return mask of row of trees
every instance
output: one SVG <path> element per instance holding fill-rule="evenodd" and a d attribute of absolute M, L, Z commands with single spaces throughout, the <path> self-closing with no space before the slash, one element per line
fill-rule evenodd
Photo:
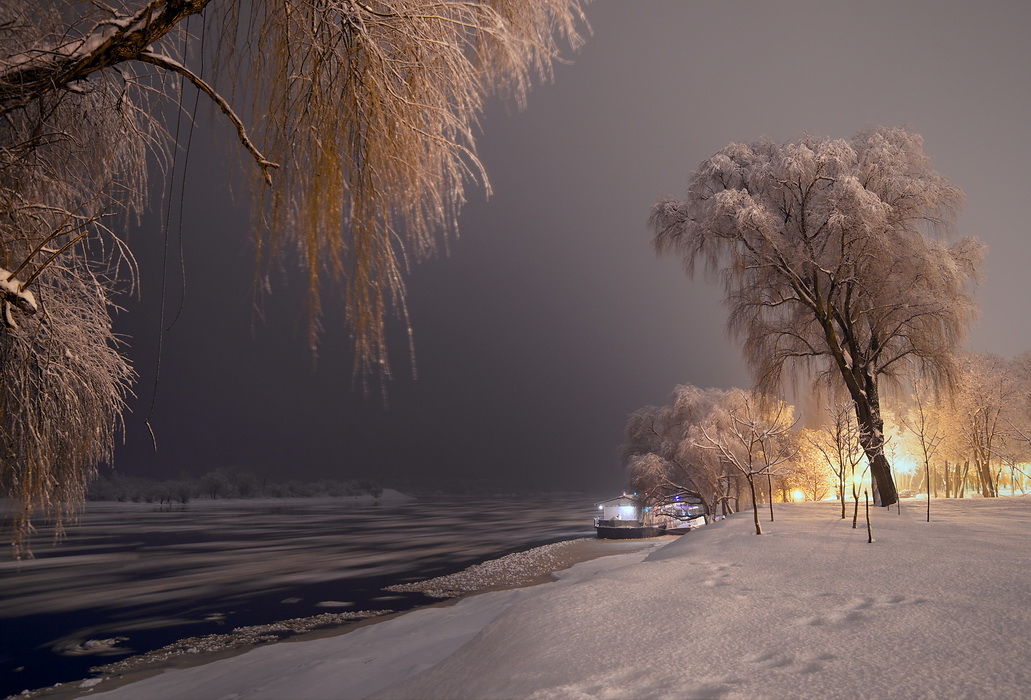
<path fill-rule="evenodd" d="M 1004 490 L 1010 493 L 1023 492 L 1027 475 L 1026 465 L 1031 459 L 1031 352 L 1009 360 L 992 355 L 965 355 L 960 360 L 960 373 L 953 392 L 946 400 L 937 400 L 925 386 L 918 384 L 907 405 L 899 412 L 896 420 L 900 435 L 910 436 L 895 453 L 905 452 L 917 469 L 909 474 L 909 487 L 933 495 L 961 498 L 971 488 L 984 497 L 998 496 Z"/>
<path fill-rule="evenodd" d="M 326 496 L 336 497 L 370 495 L 377 498 L 382 494 L 383 488 L 368 480 L 341 481 L 328 478 L 306 483 L 298 480 L 270 481 L 243 469 L 219 468 L 198 477 L 182 476 L 174 479 L 156 480 L 113 473 L 91 482 L 86 499 L 93 501 L 139 502 L 167 504 L 185 504 L 196 498 L 225 499 L 270 497 L 275 498 L 301 497 L 305 498 Z"/>
<path fill-rule="evenodd" d="M 756 507 L 762 498 L 772 503 L 773 476 L 783 477 L 787 463 L 795 454 L 789 435 L 794 423 L 794 410 L 781 402 L 740 390 L 702 389 L 689 385 L 677 386 L 666 406 L 642 408 L 629 417 L 623 453 L 633 489 L 645 504 L 661 502 L 670 494 L 687 491 L 701 500 L 709 513 L 731 514 L 744 502 Z M 757 533 L 760 527 L 755 507 Z"/>
<path fill-rule="evenodd" d="M 633 488 L 645 502 L 657 502 L 677 491 L 688 491 L 703 500 L 710 513 L 728 514 L 751 504 L 759 533 L 758 504 L 779 501 L 836 497 L 841 503 L 841 518 L 846 518 L 846 500 L 858 503 L 871 467 L 855 405 L 848 399 L 826 406 L 819 425 L 802 427 L 794 409 L 778 399 L 739 389 L 726 390 L 682 385 L 676 387 L 665 405 L 644 407 L 629 416 L 622 453 Z M 892 393 L 885 409 L 884 453 L 895 463 L 893 478 L 902 489 L 926 494 L 927 498 L 967 496 L 972 492 L 985 498 L 1026 492 L 1031 458 L 1031 352 L 1009 360 L 990 355 L 967 354 L 956 359 L 957 373 L 951 391 L 933 390 L 921 381 Z"/>

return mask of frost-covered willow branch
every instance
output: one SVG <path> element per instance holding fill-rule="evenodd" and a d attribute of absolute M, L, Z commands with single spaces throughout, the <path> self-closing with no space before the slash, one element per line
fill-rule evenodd
<path fill-rule="evenodd" d="M 239 141 L 252 157 L 261 170 L 266 184 L 271 185 L 272 181 L 270 169 L 279 168 L 277 164 L 266 159 L 254 144 L 247 133 L 246 127 L 226 100 L 220 95 L 206 82 L 179 62 L 166 56 L 148 51 L 142 51 L 135 60 L 153 65 L 168 71 L 185 77 L 200 91 L 206 95 L 222 112 L 236 129 Z"/>
<path fill-rule="evenodd" d="M 98 71 L 69 89 L 56 77 L 45 81 L 43 64 L 59 66 L 73 53 L 70 49 L 96 22 L 62 23 L 61 7 L 45 8 L 0 2 L 0 94 L 0 264 L 4 277 L 3 323 L 0 329 L 0 489 L 18 504 L 11 528 L 16 555 L 22 553 L 34 513 L 47 512 L 59 525 L 74 510 L 99 462 L 109 459 L 134 374 L 111 330 L 111 296 L 118 285 L 131 286 L 135 279 L 135 262 L 123 239 L 111 225 L 142 212 L 150 153 L 160 165 L 167 153 L 167 137 L 149 104 L 152 93 L 115 71 Z"/>
<path fill-rule="evenodd" d="M 479 182 L 490 192 L 485 169 L 476 154 L 474 137 L 485 100 L 492 92 L 511 96 L 522 105 L 533 77 L 549 77 L 562 42 L 578 47 L 583 0 L 486 0 L 472 3 L 449 0 L 390 0 L 359 2 L 352 0 L 268 0 L 223 23 L 229 36 L 256 31 L 253 47 L 225 40 L 223 58 L 236 77 L 253 76 L 252 109 L 257 135 L 269 158 L 282 165 L 273 189 L 259 191 L 253 201 L 257 217 L 268 234 L 262 252 L 279 253 L 285 247 L 299 250 L 308 281 L 311 316 L 310 341 L 316 343 L 322 310 L 321 287 L 326 278 L 344 285 L 346 319 L 354 336 L 356 372 L 390 372 L 384 328 L 391 311 L 406 317 L 404 275 L 410 263 L 434 253 L 442 237 L 455 232 L 467 182 Z"/>
<path fill-rule="evenodd" d="M 111 330 L 107 279 L 82 272 L 91 266 L 79 250 L 66 256 L 63 267 L 50 267 L 37 279 L 36 292 L 42 307 L 39 312 L 0 333 L 0 434 L 0 483 L 4 492 L 19 503 L 13 519 L 13 541 L 16 554 L 23 553 L 34 510 L 47 509 L 56 520 L 59 531 L 63 521 L 84 498 L 84 491 L 99 462 L 110 460 L 124 402 L 134 376 Z"/>

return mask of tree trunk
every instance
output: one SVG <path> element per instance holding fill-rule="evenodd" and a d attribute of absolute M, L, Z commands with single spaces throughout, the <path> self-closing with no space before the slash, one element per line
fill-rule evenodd
<path fill-rule="evenodd" d="M 865 509 L 865 515 L 868 534 L 868 543 L 873 543 L 872 532 L 869 510 L 869 497 L 868 493 L 864 489 Z"/>
<path fill-rule="evenodd" d="M 767 476 L 769 496 L 769 501 L 770 521 L 774 523 L 773 489 L 772 482 L 772 475 L 767 471 Z"/>
<path fill-rule="evenodd" d="M 975 473 L 977 477 L 979 489 L 983 498 L 990 498 L 993 496 L 992 489 L 992 478 L 989 465 L 986 458 L 980 457 L 975 457 Z"/>
<path fill-rule="evenodd" d="M 729 495 L 723 494 L 725 495 L 717 495 L 717 501 L 721 507 L 722 515 L 725 517 L 735 512 L 730 502 Z"/>
<path fill-rule="evenodd" d="M 878 451 L 874 454 L 867 453 L 870 463 L 874 501 L 874 506 L 888 507 L 898 501 L 897 492 L 891 472 L 890 465 L 882 452 Z"/>
<path fill-rule="evenodd" d="M 749 474 L 747 477 L 748 482 L 751 493 L 754 519 L 754 523 L 757 536 L 762 534 L 758 512 L 758 506 L 756 497 L 756 493 L 753 476 Z"/>
<path fill-rule="evenodd" d="M 927 503 L 926 514 L 927 522 L 930 522 L 931 485 L 930 487 L 931 477 L 929 460 L 925 460 L 925 473 L 927 482 L 926 487 Z"/>
<path fill-rule="evenodd" d="M 875 506 L 887 507 L 897 502 L 898 498 L 897 491 L 891 472 L 890 465 L 883 453 L 883 419 L 881 418 L 876 384 L 872 376 L 864 376 L 865 393 L 853 393 L 857 424 L 860 430 L 859 441 L 869 461 Z"/>

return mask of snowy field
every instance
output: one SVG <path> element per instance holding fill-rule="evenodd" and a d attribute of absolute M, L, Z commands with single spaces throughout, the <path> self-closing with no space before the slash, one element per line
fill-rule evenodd
<path fill-rule="evenodd" d="M 78 688 L 79 695 L 97 698 L 472 698 L 1023 698 L 1031 692 L 1031 543 L 1031 497 L 935 502 L 927 524 L 921 501 L 904 501 L 901 512 L 873 510 L 874 544 L 867 544 L 866 529 L 838 519 L 835 504 L 809 503 L 778 506 L 776 523 L 764 523 L 766 534 L 755 537 L 750 513 L 744 513 L 643 552 L 605 557 L 576 565 L 551 583 L 472 596 L 453 606 L 422 609 L 341 635 L 310 641 L 274 644 L 204 666 L 172 670 L 104 693 L 105 682 L 90 681 Z"/>

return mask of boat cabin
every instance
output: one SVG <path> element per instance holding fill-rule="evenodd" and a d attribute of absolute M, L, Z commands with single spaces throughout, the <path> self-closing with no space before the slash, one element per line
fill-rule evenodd
<path fill-rule="evenodd" d="M 632 521 L 641 519 L 641 509 L 634 497 L 623 494 L 623 495 L 600 502 L 596 504 L 601 512 L 600 519 L 605 520 L 623 520 Z"/>

